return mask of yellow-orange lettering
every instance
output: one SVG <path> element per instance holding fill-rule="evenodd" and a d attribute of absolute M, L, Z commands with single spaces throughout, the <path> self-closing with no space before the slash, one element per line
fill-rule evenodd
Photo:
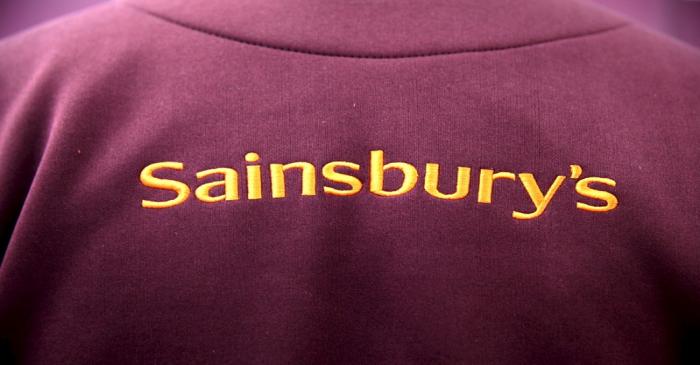
<path fill-rule="evenodd" d="M 234 169 L 228 168 L 216 168 L 197 172 L 196 177 L 200 179 L 213 174 L 220 174 L 224 175 L 224 180 L 211 182 L 200 185 L 195 191 L 195 196 L 200 200 L 206 202 L 218 202 L 224 200 L 239 200 L 238 189 L 238 174 Z M 224 195 L 212 196 L 210 194 L 210 190 L 223 185 L 224 189 Z"/>
<path fill-rule="evenodd" d="M 293 162 L 295 163 L 283 164 L 270 164 L 272 196 L 274 198 L 284 198 L 286 195 L 285 180 L 284 171 L 294 168 L 298 168 L 302 170 L 302 195 L 308 196 L 312 195 L 316 195 L 316 178 L 315 167 L 313 164 L 306 162 Z"/>
<path fill-rule="evenodd" d="M 335 171 L 336 167 L 344 167 L 356 171 L 360 169 L 359 165 L 354 163 L 341 161 L 336 161 L 325 164 L 322 169 L 322 173 L 325 178 L 331 181 L 346 184 L 351 188 L 348 190 L 341 190 L 326 186 L 324 186 L 324 192 L 330 195 L 345 196 L 355 195 L 362 189 L 362 182 L 356 177 Z"/>
<path fill-rule="evenodd" d="M 262 198 L 261 177 L 261 169 L 259 165 L 250 165 L 246 166 L 247 186 L 247 193 L 248 199 L 253 200 L 260 199 Z M 245 160 L 248 162 L 256 162 L 261 158 L 258 154 L 254 152 L 250 152 L 245 155 Z"/>
<path fill-rule="evenodd" d="M 390 196 L 396 196 L 404 194 L 408 192 L 414 188 L 418 179 L 418 173 L 416 169 L 413 165 L 403 162 L 393 162 L 385 165 L 384 162 L 383 150 L 373 150 L 370 154 L 370 191 L 376 195 L 389 197 Z M 392 191 L 384 191 L 384 172 L 391 169 L 400 170 L 404 176 L 402 184 L 399 189 Z"/>
<path fill-rule="evenodd" d="M 140 172 L 140 181 L 145 186 L 157 189 L 166 190 L 170 190 L 176 192 L 177 196 L 173 199 L 161 202 L 148 200 L 142 200 L 142 207 L 147 208 L 168 208 L 183 203 L 189 197 L 190 189 L 185 183 L 175 180 L 157 178 L 152 175 L 156 170 L 163 169 L 184 170 L 184 164 L 179 162 L 160 162 L 148 165 Z"/>
<path fill-rule="evenodd" d="M 191 186 L 197 200 L 207 203 L 237 200 L 246 197 L 238 190 L 245 188 L 249 200 L 263 199 L 263 181 L 270 186 L 271 197 L 277 199 L 286 197 L 286 178 L 290 170 L 297 170 L 294 175 L 299 174 L 302 196 L 316 196 L 317 174 L 315 165 L 309 162 L 301 162 L 263 164 L 258 153 L 249 151 L 245 156 L 245 171 L 240 167 L 217 167 L 196 172 L 199 186 Z M 521 182 L 531 202 L 531 212 L 512 210 L 512 217 L 519 220 L 533 219 L 544 214 L 560 189 L 569 178 L 575 181 L 575 191 L 579 197 L 575 208 L 591 212 L 606 212 L 615 209 L 619 204 L 616 194 L 610 189 L 590 187 L 594 184 L 601 184 L 610 187 L 616 187 L 616 181 L 609 178 L 597 177 L 580 178 L 584 175 L 582 165 L 569 164 L 569 170 L 557 176 L 544 193 L 532 173 L 495 172 L 492 168 L 479 169 L 478 193 L 477 202 L 481 204 L 492 204 L 495 180 L 501 179 Z M 413 190 L 418 182 L 419 172 L 414 164 L 398 161 L 385 164 L 384 150 L 370 150 L 369 170 L 365 174 L 358 163 L 346 161 L 332 161 L 324 164 L 321 170 L 324 180 L 323 193 L 336 196 L 352 196 L 360 193 L 366 183 L 371 194 L 384 197 L 393 197 L 406 194 Z M 170 200 L 156 201 L 143 199 L 140 204 L 145 208 L 166 208 L 182 204 L 188 199 L 191 192 L 187 183 L 174 179 L 159 178 L 153 175 L 161 170 L 184 170 L 184 164 L 180 162 L 165 161 L 151 164 L 143 168 L 139 175 L 140 181 L 146 187 L 175 192 L 176 196 Z M 457 166 L 456 181 L 454 191 L 451 184 L 455 182 L 452 178 L 442 182 L 444 192 L 440 191 L 440 163 L 426 163 L 423 185 L 424 195 L 443 200 L 454 200 L 465 199 L 469 194 L 471 185 L 476 189 L 475 181 L 471 181 L 471 167 Z M 401 176 L 400 186 L 394 190 L 393 181 L 399 182 Z M 239 172 L 246 174 L 246 180 L 238 180 L 244 178 Z M 266 171 L 269 165 L 269 179 Z"/>
<path fill-rule="evenodd" d="M 492 202 L 492 196 L 493 184 L 495 180 L 500 179 L 507 179 L 515 181 L 516 178 L 514 173 L 508 172 L 502 172 L 494 173 L 494 170 L 488 169 L 481 169 L 480 172 L 479 190 L 477 199 L 478 203 L 486 203 L 488 204 Z"/>
<path fill-rule="evenodd" d="M 466 167 L 458 167 L 456 190 L 454 193 L 448 194 L 441 193 L 438 189 L 439 171 L 439 165 L 434 163 L 428 163 L 426 166 L 426 171 L 424 188 L 426 192 L 435 197 L 442 199 L 454 200 L 463 198 L 467 196 L 469 191 L 470 177 L 470 168 Z"/>
<path fill-rule="evenodd" d="M 571 175 L 570 173 L 570 178 L 574 179 L 578 179 L 582 173 L 583 171 L 580 165 L 575 164 L 571 164 L 573 165 L 570 165 L 570 169 Z"/>
<path fill-rule="evenodd" d="M 599 183 L 614 187 L 616 186 L 616 182 L 613 180 L 608 178 L 590 177 L 578 181 L 575 188 L 577 193 L 584 197 L 605 201 L 607 205 L 601 206 L 594 206 L 579 202 L 576 203 L 577 208 L 580 209 L 592 212 L 604 212 L 612 210 L 616 208 L 618 204 L 618 200 L 616 196 L 609 192 L 594 189 L 589 187 L 589 184 L 594 183 Z"/>
<path fill-rule="evenodd" d="M 512 216 L 517 219 L 532 219 L 538 217 L 543 213 L 555 194 L 557 190 L 565 180 L 567 176 L 557 176 L 545 195 L 543 195 L 533 175 L 529 173 L 522 173 L 518 175 L 529 196 L 536 208 L 535 212 L 529 213 L 525 213 L 513 211 Z"/>

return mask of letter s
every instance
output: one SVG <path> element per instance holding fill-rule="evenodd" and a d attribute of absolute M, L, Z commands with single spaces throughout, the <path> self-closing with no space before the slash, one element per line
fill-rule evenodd
<path fill-rule="evenodd" d="M 330 195 L 343 196 L 350 196 L 359 193 L 362 187 L 362 182 L 354 176 L 335 171 L 335 167 L 344 167 L 355 171 L 359 171 L 360 165 L 354 163 L 342 161 L 333 161 L 324 165 L 322 169 L 322 173 L 325 178 L 333 182 L 349 185 L 350 189 L 343 190 L 337 189 L 327 186 L 323 187 L 325 193 Z"/>
<path fill-rule="evenodd" d="M 165 168 L 177 170 L 183 170 L 184 166 L 182 163 L 176 162 L 161 162 L 148 165 L 140 172 L 140 180 L 143 185 L 151 188 L 174 191 L 178 194 L 174 199 L 160 202 L 147 200 L 142 200 L 142 207 L 147 208 L 168 208 L 183 203 L 188 197 L 190 193 L 190 189 L 186 184 L 176 180 L 162 179 L 154 177 L 152 173 L 156 170 Z"/>
<path fill-rule="evenodd" d="M 577 208 L 580 209 L 593 212 L 604 212 L 612 210 L 616 208 L 618 204 L 618 198 L 610 192 L 597 190 L 589 187 L 589 183 L 601 183 L 612 187 L 616 186 L 616 182 L 613 180 L 608 178 L 590 177 L 578 181 L 576 184 L 576 192 L 580 195 L 584 197 L 605 201 L 607 204 L 603 206 L 594 206 L 579 202 L 576 203 Z"/>

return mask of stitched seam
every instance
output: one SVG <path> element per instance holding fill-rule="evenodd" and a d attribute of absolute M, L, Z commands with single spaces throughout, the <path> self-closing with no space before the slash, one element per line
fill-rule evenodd
<path fill-rule="evenodd" d="M 251 46 L 280 51 L 295 53 L 328 57 L 347 58 L 370 59 L 392 59 L 417 58 L 474 53 L 491 52 L 523 48 L 598 35 L 606 33 L 626 27 L 629 23 L 621 23 L 605 28 L 577 34 L 555 38 L 540 40 L 528 43 L 520 44 L 499 46 L 476 48 L 470 48 L 450 50 L 420 53 L 390 54 L 363 54 L 341 53 L 318 51 L 308 49 L 287 47 L 268 44 L 261 42 L 249 40 L 235 36 L 219 32 L 202 27 L 177 20 L 151 11 L 126 2 L 118 2 L 118 3 L 139 13 L 147 15 L 166 22 L 175 25 L 200 33 L 227 40 Z"/>

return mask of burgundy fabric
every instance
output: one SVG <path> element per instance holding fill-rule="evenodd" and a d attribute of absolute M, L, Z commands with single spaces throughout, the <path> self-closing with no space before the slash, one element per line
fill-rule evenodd
<path fill-rule="evenodd" d="M 698 51 L 579 3 L 547 0 L 511 1 L 185 1 L 129 0 L 95 7 L 0 42 L 0 228 L 4 254 L 0 268 L 0 335 L 6 355 L 23 364 L 165 363 L 398 363 L 670 363 L 691 355 L 700 321 L 700 68 Z M 241 200 L 207 204 L 190 197 L 184 204 L 164 209 L 143 209 L 141 199 L 167 200 L 174 194 L 142 186 L 138 177 L 144 166 L 161 161 L 181 161 L 186 169 L 160 174 L 197 187 L 195 172 L 220 166 L 245 172 L 245 153 L 258 152 L 263 170 L 263 199 L 248 200 L 241 180 Z M 532 173 L 544 187 L 558 175 L 568 176 L 571 163 L 582 166 L 584 176 L 612 177 L 619 206 L 610 212 L 596 213 L 576 209 L 575 181 L 567 178 L 542 216 L 529 220 L 512 219 L 511 212 L 532 210 L 532 203 L 519 181 L 497 180 L 492 204 L 477 204 L 478 169 Z M 386 162 L 404 161 L 418 167 L 420 181 L 410 193 L 395 197 L 376 196 L 367 189 L 370 150 L 384 150 Z M 320 171 L 316 196 L 301 196 L 299 176 L 290 174 L 286 199 L 271 199 L 267 164 L 309 161 Z M 360 163 L 361 193 L 346 197 L 323 194 L 320 167 L 335 160 Z M 472 167 L 470 193 L 464 200 L 439 200 L 422 191 L 426 162 L 440 163 L 440 190 L 454 191 L 457 165 Z M 398 186 L 397 174 L 387 174 L 387 186 Z"/>

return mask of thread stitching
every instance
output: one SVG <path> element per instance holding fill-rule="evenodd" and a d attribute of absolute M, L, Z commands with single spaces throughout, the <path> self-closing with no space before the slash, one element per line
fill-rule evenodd
<path fill-rule="evenodd" d="M 228 34 L 222 33 L 199 26 L 180 21 L 151 11 L 126 2 L 119 2 L 121 4 L 138 12 L 193 31 L 251 46 L 287 52 L 328 57 L 367 59 L 390 59 L 417 58 L 474 53 L 501 51 L 528 47 L 568 40 L 598 35 L 623 28 L 629 24 L 625 23 L 617 24 L 613 26 L 588 32 L 561 37 L 541 40 L 528 43 L 480 48 L 470 48 L 420 53 L 391 54 L 387 55 L 377 54 L 359 54 L 327 52 L 273 45 L 245 39 Z"/>

